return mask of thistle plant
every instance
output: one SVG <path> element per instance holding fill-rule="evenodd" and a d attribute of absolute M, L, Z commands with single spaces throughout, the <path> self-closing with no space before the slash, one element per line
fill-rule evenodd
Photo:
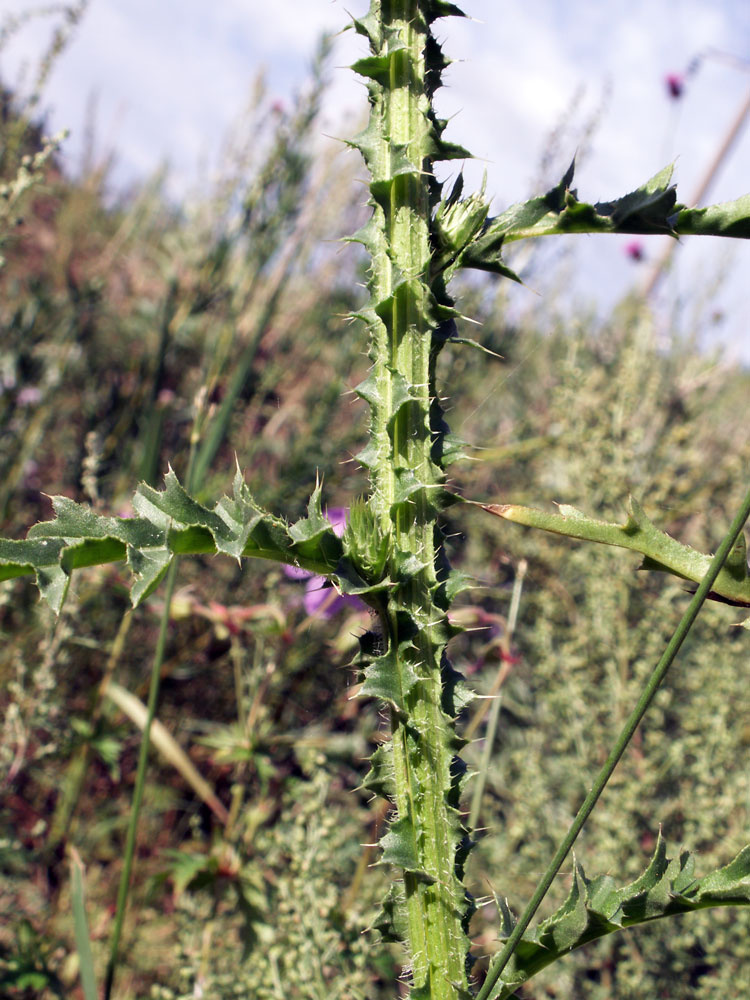
<path fill-rule="evenodd" d="M 361 696 L 380 699 L 387 708 L 390 736 L 373 754 L 364 785 L 390 803 L 390 823 L 380 842 L 380 861 L 396 873 L 375 925 L 386 941 L 403 941 L 413 1000 L 493 1000 L 511 995 L 536 972 L 581 944 L 627 926 L 711 906 L 750 904 L 750 846 L 721 870 L 696 878 L 693 859 L 686 851 L 670 861 L 662 838 L 643 876 L 623 888 L 609 874 L 590 880 L 577 863 L 570 895 L 559 910 L 532 931 L 529 924 L 628 743 L 707 597 L 750 607 L 750 585 L 742 530 L 750 509 L 749 493 L 714 558 L 697 553 L 656 529 L 633 499 L 625 525 L 608 525 L 563 506 L 558 515 L 490 501 L 468 501 L 447 484 L 446 468 L 462 456 L 461 442 L 447 429 L 438 386 L 438 358 L 445 345 L 467 342 L 458 333 L 459 314 L 449 292 L 449 282 L 461 269 L 476 269 L 519 280 L 502 257 L 505 245 L 521 239 L 568 233 L 693 234 L 750 237 L 750 198 L 696 210 L 678 204 L 669 167 L 623 199 L 589 204 L 572 189 L 573 165 L 552 190 L 490 218 L 485 192 L 465 196 L 460 172 L 447 195 L 433 170 L 437 162 L 467 158 L 467 151 L 446 141 L 432 102 L 447 61 L 432 29 L 437 19 L 464 15 L 446 0 L 372 0 L 368 14 L 352 23 L 371 50 L 352 67 L 367 82 L 370 110 L 369 126 L 350 144 L 361 153 L 370 174 L 370 221 L 350 239 L 363 244 L 370 257 L 368 305 L 357 315 L 367 329 L 371 369 L 355 392 L 370 406 L 370 440 L 357 458 L 370 474 L 369 495 L 353 501 L 343 535 L 323 513 L 321 484 L 314 486 L 306 517 L 292 523 L 261 508 L 238 468 L 232 493 L 210 508 L 199 502 L 169 470 L 163 490 L 140 484 L 133 499 L 134 518 L 107 517 L 61 496 L 54 499 L 55 519 L 35 525 L 23 541 L 0 541 L 0 580 L 33 573 L 44 598 L 59 612 L 74 568 L 126 559 L 131 572 L 134 605 L 152 595 L 180 555 L 220 552 L 235 559 L 266 558 L 327 579 L 343 594 L 357 596 L 373 610 L 375 625 L 360 641 Z M 464 883 L 464 866 L 472 841 L 461 811 L 464 780 L 459 715 L 472 696 L 448 659 L 447 644 L 458 631 L 449 614 L 454 597 L 472 582 L 449 566 L 440 521 L 442 510 L 459 502 L 534 527 L 639 551 L 647 568 L 675 574 L 697 585 L 694 596 L 574 822 L 519 921 L 500 899 L 502 947 L 484 977 L 473 969 L 469 929 L 474 905 Z"/>

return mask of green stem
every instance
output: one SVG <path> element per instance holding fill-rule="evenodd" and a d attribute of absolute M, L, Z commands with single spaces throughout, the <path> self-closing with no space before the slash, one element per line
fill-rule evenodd
<path fill-rule="evenodd" d="M 475 1000 L 489 1000 L 497 983 L 537 910 L 609 780 L 690 630 L 718 575 L 750 514 L 750 490 L 689 604 L 610 754 L 594 782 L 592 787 L 527 906 L 498 956 L 492 961 L 485 981 Z"/>
<path fill-rule="evenodd" d="M 119 956 L 119 948 L 127 905 L 135 850 L 138 825 L 144 790 L 152 724 L 155 717 L 158 703 L 162 666 L 164 658 L 173 595 L 176 583 L 179 556 L 174 556 L 167 572 L 164 594 L 164 603 L 152 666 L 147 707 L 147 714 L 141 740 L 134 792 L 127 832 L 123 867 L 118 889 L 115 919 L 105 980 L 104 1000 L 110 1000 Z M 195 418 L 191 434 L 186 480 L 188 488 L 192 490 L 194 483 L 195 456 L 198 442 L 200 420 Z"/>
<path fill-rule="evenodd" d="M 135 850 L 138 823 L 143 796 L 149 749 L 151 728 L 156 712 L 160 685 L 161 669 L 164 657 L 171 605 L 177 573 L 177 558 L 169 568 L 166 582 L 164 604 L 152 667 L 147 708 L 147 718 L 141 740 L 134 792 L 127 832 L 123 867 L 119 884 L 116 911 L 105 981 L 104 1000 L 110 1000 L 119 956 L 119 949 L 128 897 Z"/>

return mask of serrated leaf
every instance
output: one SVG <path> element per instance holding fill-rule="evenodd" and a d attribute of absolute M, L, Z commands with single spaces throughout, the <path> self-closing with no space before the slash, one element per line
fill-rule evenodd
<path fill-rule="evenodd" d="M 460 266 L 488 270 L 505 268 L 499 253 L 505 244 L 522 239 L 549 235 L 575 233 L 615 233 L 644 235 L 667 234 L 674 236 L 689 235 L 712 235 L 750 239 L 750 193 L 733 201 L 697 209 L 690 209 L 677 203 L 676 188 L 671 184 L 673 165 L 665 167 L 644 184 L 629 194 L 613 200 L 591 203 L 579 200 L 576 191 L 571 188 L 574 170 L 573 162 L 558 185 L 545 194 L 512 206 L 500 215 L 488 220 L 483 230 L 475 240 L 467 246 L 459 261 Z"/>
<path fill-rule="evenodd" d="M 131 590 L 131 598 L 133 605 L 137 606 L 151 594 L 157 587 L 166 574 L 172 559 L 172 554 L 167 548 L 156 548 L 149 550 L 142 550 L 129 546 L 128 551 L 128 564 L 133 574 L 134 580 Z"/>
<path fill-rule="evenodd" d="M 451 666 L 446 658 L 442 672 L 443 685 L 442 698 L 442 709 L 448 717 L 453 719 L 477 697 L 474 691 L 466 684 L 462 674 Z M 457 754 L 463 746 L 463 741 L 457 738 L 453 749 Z"/>
<path fill-rule="evenodd" d="M 380 745 L 369 758 L 370 769 L 362 782 L 362 786 L 386 799 L 391 800 L 395 793 L 395 778 L 393 770 L 392 744 L 388 742 Z"/>
<path fill-rule="evenodd" d="M 403 887 L 402 883 L 392 883 L 379 913 L 372 925 L 373 929 L 378 930 L 385 942 L 405 942 L 408 938 L 408 920 Z"/>
<path fill-rule="evenodd" d="M 405 503 L 416 494 L 422 492 L 426 493 L 443 488 L 439 483 L 426 484 L 419 480 L 415 472 L 411 468 L 395 468 L 394 483 L 394 506 Z"/>
<path fill-rule="evenodd" d="M 342 237 L 342 242 L 351 243 L 358 243 L 365 247 L 371 255 L 375 252 L 377 247 L 383 240 L 382 232 L 372 217 L 367 223 L 350 235 Z M 374 313 L 369 316 L 365 317 L 361 311 L 357 313 L 352 313 L 352 317 L 363 319 L 369 323 Z"/>
<path fill-rule="evenodd" d="M 452 604 L 458 594 L 466 590 L 471 589 L 477 586 L 476 578 L 459 570 L 452 569 L 444 585 L 447 600 L 449 605 Z"/>
<path fill-rule="evenodd" d="M 353 391 L 373 408 L 382 404 L 382 389 L 377 371 L 373 370 L 362 382 L 355 386 Z"/>
<path fill-rule="evenodd" d="M 694 859 L 687 850 L 671 861 L 667 856 L 665 843 L 659 834 L 653 857 L 643 875 L 622 889 L 616 889 L 614 880 L 608 874 L 589 881 L 580 865 L 576 864 L 571 892 L 563 905 L 536 928 L 525 932 L 509 964 L 489 995 L 488 1000 L 504 1000 L 539 971 L 564 955 L 590 941 L 628 927 L 653 920 L 719 905 L 750 905 L 750 846 L 746 847 L 726 866 L 699 879 L 694 878 Z M 516 923 L 506 903 L 498 901 L 501 918 L 501 940 L 507 940 Z"/>
<path fill-rule="evenodd" d="M 558 513 L 550 513 L 533 508 L 513 504 L 497 505 L 480 505 L 489 513 L 520 524 L 579 539 L 630 549 L 644 555 L 642 569 L 667 572 L 698 584 L 705 576 L 711 561 L 710 557 L 679 542 L 654 526 L 635 499 L 631 497 L 628 504 L 628 517 L 625 524 L 619 525 L 592 518 L 567 505 L 561 505 Z M 735 549 L 735 558 L 731 568 L 723 567 L 716 579 L 709 597 L 740 606 L 750 606 L 750 578 L 746 561 L 743 566 L 738 557 L 743 551 L 741 542 Z"/>
<path fill-rule="evenodd" d="M 392 823 L 387 833 L 381 838 L 380 843 L 382 853 L 379 863 L 384 864 L 392 864 L 399 868 L 417 875 L 423 880 L 429 882 L 435 881 L 419 866 L 419 855 L 417 847 L 417 836 L 415 827 L 410 817 L 401 817 Z"/>
<path fill-rule="evenodd" d="M 748 239 L 750 235 L 750 194 L 746 194 L 732 201 L 699 208 L 677 207 L 677 214 L 673 221 L 675 231 L 682 235 L 709 235 Z"/>
<path fill-rule="evenodd" d="M 377 441 L 371 439 L 365 447 L 354 456 L 355 460 L 365 467 L 371 470 L 375 468 L 379 458 L 379 447 Z"/>
<path fill-rule="evenodd" d="M 747 547 L 744 532 L 741 532 L 731 549 L 725 563 L 725 567 L 730 574 L 741 580 L 748 574 Z"/>
<path fill-rule="evenodd" d="M 574 858 L 574 877 L 569 895 L 562 907 L 558 910 L 550 924 L 549 932 L 552 936 L 555 948 L 561 953 L 569 951 L 584 933 L 586 929 L 588 920 L 586 901 L 587 893 L 587 886 L 585 876 L 580 865 L 576 864 Z"/>
<path fill-rule="evenodd" d="M 442 432 L 436 436 L 431 452 L 431 458 L 439 467 L 444 468 L 449 465 L 469 457 L 466 451 L 467 442 L 452 432 Z"/>
<path fill-rule="evenodd" d="M 165 478 L 165 488 L 159 491 L 144 483 L 139 486 L 133 504 L 137 511 L 166 531 L 172 525 L 180 526 L 202 527 L 213 536 L 215 544 L 222 550 L 235 555 L 231 530 L 216 512 L 206 508 L 185 491 L 171 468 Z"/>
<path fill-rule="evenodd" d="M 360 18 L 352 18 L 352 25 L 358 33 L 367 37 L 374 51 L 378 51 L 382 43 L 382 27 L 379 19 L 374 13 L 370 12 Z"/>
<path fill-rule="evenodd" d="M 436 19 L 449 16 L 467 17 L 467 16 L 457 5 L 446 0 L 427 0 L 424 4 L 424 17 L 430 22 Z"/>
<path fill-rule="evenodd" d="M 525 238 L 553 234 L 610 232 L 649 234 L 664 233 L 675 235 L 672 219 L 676 208 L 676 190 L 670 183 L 673 170 L 671 165 L 660 171 L 639 188 L 620 198 L 605 202 L 590 203 L 579 201 L 577 193 L 571 186 L 575 165 L 573 161 L 558 185 L 544 195 L 513 206 L 487 224 L 486 237 L 503 235 L 505 243 Z"/>
<path fill-rule="evenodd" d="M 34 574 L 42 596 L 59 613 L 67 592 L 70 575 L 75 569 L 126 560 L 132 573 L 131 600 L 136 606 L 157 588 L 175 554 L 223 553 L 234 558 L 253 556 L 296 564 L 321 575 L 333 575 L 340 561 L 342 546 L 329 521 L 320 514 L 320 488 L 313 493 L 307 517 L 290 529 L 285 522 L 263 510 L 254 501 L 238 469 L 232 496 L 225 496 L 211 509 L 189 496 L 170 469 L 161 492 L 143 483 L 136 492 L 132 504 L 139 516 L 131 518 L 107 517 L 66 497 L 52 497 L 55 518 L 33 525 L 25 540 L 0 540 L 0 580 Z M 346 565 L 341 568 L 351 587 L 361 584 Z"/>
<path fill-rule="evenodd" d="M 386 54 L 369 56 L 358 60 L 349 67 L 359 75 L 373 80 L 382 85 L 388 84 L 390 76 L 392 50 Z M 401 48 L 405 48 L 402 43 Z"/>
<path fill-rule="evenodd" d="M 318 482 L 309 500 L 307 517 L 295 522 L 289 529 L 289 535 L 294 543 L 294 551 L 301 557 L 323 557 L 333 571 L 340 559 L 343 551 L 342 542 L 335 532 L 332 523 L 322 514 L 322 487 Z"/>
<path fill-rule="evenodd" d="M 486 177 L 479 192 L 461 201 L 457 194 L 462 186 L 462 175 L 459 175 L 449 197 L 438 205 L 432 224 L 432 237 L 435 245 L 431 263 L 431 271 L 433 275 L 448 268 L 447 282 L 453 269 L 451 267 L 465 248 L 475 239 L 484 226 L 490 205 L 484 198 Z"/>
<path fill-rule="evenodd" d="M 36 581 L 42 596 L 56 613 L 60 611 L 66 599 L 69 582 L 69 577 L 60 567 L 40 566 L 36 568 Z"/>
<path fill-rule="evenodd" d="M 600 875 L 589 883 L 587 889 L 589 899 L 594 910 L 601 915 L 608 921 L 612 921 L 617 915 L 620 908 L 619 901 L 619 896 L 615 880 L 609 875 Z"/>
<path fill-rule="evenodd" d="M 737 902 L 742 903 L 747 902 L 750 897 L 750 845 L 744 848 L 727 866 L 705 876 L 696 883 L 698 889 L 691 889 L 690 895 L 693 899 L 696 895 L 703 901 L 715 900 L 724 903 Z"/>
<path fill-rule="evenodd" d="M 403 713 L 406 709 L 405 698 L 418 679 L 413 667 L 403 656 L 401 650 L 398 654 L 391 650 L 372 660 L 365 670 L 364 682 L 359 692 L 360 697 L 374 697 L 384 700 Z"/>

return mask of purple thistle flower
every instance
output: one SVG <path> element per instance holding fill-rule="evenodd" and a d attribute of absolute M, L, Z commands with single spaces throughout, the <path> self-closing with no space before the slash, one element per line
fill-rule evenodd
<path fill-rule="evenodd" d="M 307 580 L 313 577 L 313 573 L 300 567 L 287 564 L 282 565 L 282 571 L 287 578 L 295 580 Z"/>
<path fill-rule="evenodd" d="M 329 619 L 333 617 L 345 607 L 354 607 L 360 609 L 364 607 L 363 602 L 356 596 L 338 593 L 326 578 L 314 575 L 306 584 L 303 605 L 308 616 L 319 616 Z"/>

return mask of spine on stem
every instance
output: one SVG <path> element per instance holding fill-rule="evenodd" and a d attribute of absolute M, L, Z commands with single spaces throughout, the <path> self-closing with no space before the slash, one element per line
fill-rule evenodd
<path fill-rule="evenodd" d="M 372 0 L 370 11 L 354 25 L 369 41 L 371 53 L 352 68 L 367 80 L 371 110 L 368 128 L 351 144 L 361 151 L 371 175 L 371 219 L 353 239 L 363 243 L 371 255 L 370 304 L 361 315 L 369 330 L 372 368 L 356 391 L 371 407 L 370 442 L 359 458 L 370 470 L 371 494 L 366 504 L 354 508 L 347 537 L 352 559 L 365 577 L 390 581 L 376 602 L 383 634 L 381 647 L 363 650 L 365 677 L 362 694 L 384 699 L 390 708 L 391 739 L 374 754 L 366 785 L 389 798 L 395 813 L 382 843 L 382 861 L 403 870 L 403 879 L 392 887 L 377 925 L 386 938 L 403 940 L 408 948 L 412 999 L 460 1000 L 469 997 L 467 924 L 473 908 L 463 884 L 463 863 L 470 843 L 459 814 L 463 769 L 454 721 L 467 697 L 445 654 L 453 630 L 446 613 L 455 587 L 443 550 L 437 514 L 450 498 L 444 488 L 446 462 L 455 456 L 456 446 L 445 425 L 435 383 L 435 363 L 442 345 L 455 335 L 455 312 L 445 286 L 460 241 L 483 223 L 487 208 L 480 201 L 459 202 L 460 180 L 446 203 L 440 203 L 441 189 L 433 174 L 434 161 L 469 155 L 441 138 L 445 123 L 436 118 L 431 102 L 446 62 L 430 28 L 438 17 L 462 14 L 454 5 L 436 0 Z"/>

